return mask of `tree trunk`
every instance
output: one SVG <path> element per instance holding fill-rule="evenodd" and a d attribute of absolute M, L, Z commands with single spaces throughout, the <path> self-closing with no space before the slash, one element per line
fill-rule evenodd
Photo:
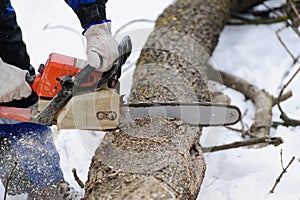
<path fill-rule="evenodd" d="M 97 150 L 91 164 L 87 182 L 85 188 L 85 199 L 170 199 L 196 199 L 205 173 L 205 162 L 198 142 L 201 134 L 201 127 L 194 127 L 185 125 L 176 120 L 159 117 L 153 118 L 142 118 L 130 124 L 121 123 L 118 130 L 107 133 Z M 162 13 L 157 20 L 155 28 L 142 51 L 135 71 L 130 99 L 131 102 L 204 102 L 211 101 L 205 73 L 205 65 L 217 44 L 219 36 L 234 4 L 229 0 L 177 0 Z"/>

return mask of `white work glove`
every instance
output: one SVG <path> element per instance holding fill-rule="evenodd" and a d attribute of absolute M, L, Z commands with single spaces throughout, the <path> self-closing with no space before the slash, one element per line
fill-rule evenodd
<path fill-rule="evenodd" d="M 3 62 L 1 58 L 0 59 L 0 103 L 9 102 L 13 100 L 18 100 L 30 96 L 32 92 L 32 90 L 28 83 L 26 82 L 26 78 L 25 78 L 28 71 L 20 69 L 16 67 Z"/>
<path fill-rule="evenodd" d="M 118 48 L 118 44 L 116 40 L 112 37 L 111 30 L 111 22 L 104 22 L 106 23 L 97 24 L 93 25 L 87 29 L 84 33 L 85 38 L 86 37 L 87 41 L 87 45 L 86 50 L 88 62 L 92 67 L 95 67 L 98 72 L 103 72 L 108 71 L 111 67 L 113 63 L 119 56 Z"/>

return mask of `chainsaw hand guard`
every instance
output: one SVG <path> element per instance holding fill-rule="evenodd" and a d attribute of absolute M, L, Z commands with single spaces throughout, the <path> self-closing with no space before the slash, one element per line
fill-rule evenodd
<path fill-rule="evenodd" d="M 97 88 L 98 82 L 102 77 L 102 73 L 95 70 L 97 69 L 89 65 L 88 65 L 85 67 L 76 75 L 74 85 L 73 95 L 75 95 L 78 93 L 80 93 L 86 91 L 93 91 Z"/>

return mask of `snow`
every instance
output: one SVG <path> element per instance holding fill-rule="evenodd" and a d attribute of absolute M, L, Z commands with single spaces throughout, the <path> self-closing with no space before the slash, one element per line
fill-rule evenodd
<path fill-rule="evenodd" d="M 300 168 L 299 164 L 300 152 L 300 128 L 287 128 L 281 126 L 271 131 L 272 136 L 281 137 L 286 141 L 278 147 L 269 146 L 264 148 L 242 148 L 204 154 L 207 165 L 206 175 L 198 199 L 213 200 L 217 199 L 228 200 L 252 199 L 261 200 L 265 199 L 270 200 L 299 199 Z M 292 60 L 278 41 L 275 32 L 284 24 L 275 24 L 273 25 L 245 26 L 227 26 L 222 33 L 217 47 L 212 58 L 212 62 L 216 68 L 226 71 L 243 78 L 276 96 L 282 83 L 287 81 L 291 74 L 282 80 L 287 71 L 294 72 L 298 66 L 291 68 Z M 85 39 L 81 36 L 82 29 L 76 16 L 70 8 L 61 0 L 53 0 L 49 1 L 43 0 L 11 0 L 17 11 L 18 21 L 23 31 L 23 35 L 33 65 L 37 67 L 41 63 L 45 63 L 50 53 L 55 52 L 85 59 Z M 74 180 L 71 170 L 76 168 L 80 178 L 86 182 L 89 164 L 94 152 L 104 135 L 104 132 L 90 131 L 66 130 L 56 132 L 55 143 L 61 157 L 61 165 L 66 180 L 79 191 L 83 192 Z M 162 1 L 158 0 L 147 1 L 143 0 L 115 1 L 110 0 L 107 4 L 107 15 L 113 22 L 113 34 L 122 26 L 133 19 L 149 19 L 154 20 L 173 0 Z M 242 139 L 238 133 L 230 131 L 224 128 L 205 128 L 200 143 L 204 146 L 223 144 L 236 141 Z M 128 26 L 123 32 L 132 36 L 135 41 L 134 52 L 131 60 L 132 64 L 138 56 L 139 50 L 153 27 L 152 23 L 139 22 Z M 223 87 L 223 92 L 231 96 L 232 104 L 238 106 L 245 115 L 244 121 L 250 127 L 254 116 L 255 108 L 251 102 L 245 100 L 244 96 L 237 92 Z M 292 117 L 299 118 L 299 97 L 300 93 L 297 87 L 300 83 L 297 77 L 287 89 L 293 91 L 293 97 L 282 104 L 283 108 Z M 295 55 L 299 54 L 299 49 L 300 40 L 291 29 L 285 29 L 279 34 Z M 280 160 L 280 153 L 281 149 L 283 153 L 283 162 L 286 166 L 294 155 L 295 160 L 281 180 L 273 194 L 268 194 L 282 170 Z M 121 94 L 129 94 L 131 77 L 133 72 L 133 67 L 128 67 L 121 80 Z M 274 107 L 273 121 L 280 121 L 278 109 Z M 4 187 L 0 186 L 0 200 L 3 195 Z M 270 5 L 279 3 L 282 1 L 269 1 Z M 24 199 L 25 195 L 18 198 Z M 239 123 L 235 127 L 240 128 Z"/>
<path fill-rule="evenodd" d="M 299 158 L 300 142 L 299 127 L 294 128 L 280 127 L 271 130 L 271 137 L 282 137 L 285 143 L 277 147 L 271 146 L 263 148 L 241 148 L 237 149 L 205 154 L 205 158 L 207 163 L 207 171 L 198 199 L 214 200 L 213 199 L 231 200 L 248 199 L 267 200 L 300 199 L 299 185 L 300 179 L 297 175 L 300 171 Z M 273 24 L 275 25 L 243 26 L 228 26 L 223 30 L 217 47 L 212 58 L 212 62 L 216 68 L 233 74 L 244 79 L 257 86 L 264 89 L 276 97 L 279 93 L 282 83 L 287 81 L 296 70 L 298 66 L 291 68 L 292 60 L 281 44 L 276 36 L 276 31 L 284 26 L 284 24 Z M 223 129 L 215 130 L 205 130 L 201 140 L 201 145 L 219 145 L 242 140 L 239 134 Z M 244 121 L 249 127 L 254 117 L 255 108 L 249 100 L 245 101 L 244 97 L 237 92 L 223 87 L 223 92 L 229 95 L 234 105 L 238 105 L 244 114 L 248 108 Z M 299 93 L 297 88 L 300 80 L 297 77 L 287 89 L 293 91 L 293 97 L 282 104 L 283 108 L 290 116 L 295 118 L 299 117 Z M 300 44 L 299 37 L 290 29 L 287 28 L 279 33 L 281 37 L 296 57 L 300 53 L 298 48 Z M 273 194 L 268 193 L 274 185 L 276 179 L 282 171 L 280 156 L 281 149 L 283 153 L 283 162 L 285 167 L 294 155 L 295 160 L 280 181 Z M 279 117 L 280 113 L 276 106 L 273 109 L 273 121 L 280 121 Z M 290 71 L 290 74 L 284 79 L 286 71 Z M 240 128 L 240 125 L 234 126 Z M 209 135 L 213 132 L 213 136 Z"/>

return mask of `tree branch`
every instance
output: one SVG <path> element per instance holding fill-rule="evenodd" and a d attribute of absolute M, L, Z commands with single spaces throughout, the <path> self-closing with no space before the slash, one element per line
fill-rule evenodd
<path fill-rule="evenodd" d="M 285 168 L 284 167 L 282 171 L 276 180 L 274 185 L 270 191 L 270 193 L 274 193 L 274 191 L 276 187 L 279 183 L 280 182 L 282 177 L 283 177 L 284 173 L 288 172 L 287 171 L 287 170 L 293 162 L 295 160 L 295 156 L 294 155 L 286 167 Z M 281 155 L 281 161 L 282 159 L 282 153 Z"/>
<path fill-rule="evenodd" d="M 261 137 L 268 136 L 270 131 L 271 126 L 272 110 L 273 104 L 274 106 L 273 100 L 274 98 L 268 93 L 243 79 L 222 71 L 214 69 L 213 67 L 209 67 L 208 75 L 207 75 L 209 79 L 219 82 L 224 85 L 236 90 L 242 93 L 255 104 L 256 108 L 255 116 L 255 120 L 251 127 L 251 132 L 257 137 Z M 219 79 L 217 78 L 216 74 L 219 74 L 221 76 Z"/>
<path fill-rule="evenodd" d="M 260 138 L 255 138 L 243 141 L 239 141 L 228 144 L 218 146 L 208 147 L 202 147 L 202 151 L 205 153 L 231 149 L 236 148 L 247 146 L 258 145 L 256 144 L 272 145 L 277 146 L 283 143 L 284 142 L 282 138 L 278 137 L 262 137 Z"/>
<path fill-rule="evenodd" d="M 72 170 L 73 175 L 75 179 L 75 180 L 82 189 L 84 188 L 84 184 L 78 176 L 77 171 L 74 167 Z"/>
<path fill-rule="evenodd" d="M 300 120 L 297 120 L 289 118 L 285 112 L 284 112 L 282 107 L 281 106 L 280 101 L 281 103 L 281 98 L 283 97 L 283 93 L 284 91 L 297 75 L 300 71 L 300 67 L 299 67 L 289 80 L 288 80 L 286 84 L 284 84 L 280 91 L 279 95 L 278 96 L 279 103 L 276 105 L 278 105 L 278 109 L 279 109 L 281 113 L 280 118 L 285 122 L 283 123 L 287 126 L 299 126 L 300 124 Z"/>
<path fill-rule="evenodd" d="M 273 18 L 261 19 L 239 19 L 237 20 L 234 18 L 227 23 L 227 25 L 237 26 L 246 25 L 260 25 L 262 24 L 267 25 L 277 23 L 286 22 L 284 21 L 288 20 L 288 17 L 284 16 L 280 16 L 280 17 Z"/>

